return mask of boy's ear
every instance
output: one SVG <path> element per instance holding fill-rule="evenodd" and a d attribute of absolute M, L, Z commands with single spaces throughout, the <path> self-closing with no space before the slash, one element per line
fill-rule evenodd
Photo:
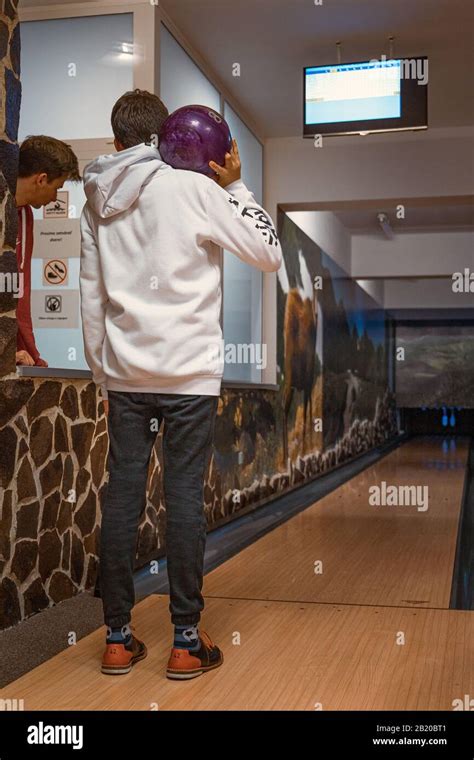
<path fill-rule="evenodd" d="M 118 138 L 114 138 L 114 146 L 117 152 L 124 150 L 124 146 L 116 139 Z"/>

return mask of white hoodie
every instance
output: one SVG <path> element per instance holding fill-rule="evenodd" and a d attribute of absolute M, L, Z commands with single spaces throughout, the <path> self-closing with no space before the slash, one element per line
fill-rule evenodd
<path fill-rule="evenodd" d="M 144 143 L 117 153 L 98 157 L 84 170 L 84 188 L 88 200 L 81 217 L 82 245 L 80 271 L 81 310 L 85 355 L 95 383 L 101 386 L 104 399 L 108 390 L 136 392 L 219 395 L 224 366 L 222 332 L 219 320 L 221 305 L 221 247 L 230 251 L 246 262 L 265 272 L 278 271 L 282 261 L 281 247 L 271 219 L 256 202 L 253 195 L 240 180 L 223 189 L 212 180 L 198 173 L 173 169 L 163 162 L 156 148 Z"/>

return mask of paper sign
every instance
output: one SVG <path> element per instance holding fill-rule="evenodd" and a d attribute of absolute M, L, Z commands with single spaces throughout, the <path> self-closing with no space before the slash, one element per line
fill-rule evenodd
<path fill-rule="evenodd" d="M 61 328 L 74 329 L 79 327 L 79 290 L 64 290 L 60 292 L 56 292 L 52 290 L 32 290 L 31 295 L 31 311 L 33 328 Z"/>
<path fill-rule="evenodd" d="M 81 250 L 80 223 L 79 219 L 52 219 L 48 220 L 36 220 L 34 224 L 34 240 L 33 257 L 45 259 L 63 259 L 69 257 L 80 257 Z"/>
<path fill-rule="evenodd" d="M 68 218 L 69 200 L 69 191 L 57 191 L 57 200 L 48 204 L 43 207 L 43 219 L 56 218 Z"/>

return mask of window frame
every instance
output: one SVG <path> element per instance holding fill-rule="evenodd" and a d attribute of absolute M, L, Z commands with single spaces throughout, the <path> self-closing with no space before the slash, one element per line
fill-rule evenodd
<path fill-rule="evenodd" d="M 133 15 L 133 38 L 137 53 L 133 65 L 133 87 L 160 94 L 160 36 L 162 23 L 219 93 L 221 114 L 224 115 L 224 102 L 229 105 L 262 146 L 262 170 L 263 206 L 265 202 L 264 168 L 265 164 L 265 142 L 256 123 L 239 105 L 222 81 L 217 77 L 205 60 L 193 47 L 159 4 L 155 6 L 151 0 L 103 0 L 92 5 L 79 2 L 68 5 L 46 5 L 34 7 L 19 7 L 19 22 L 61 19 L 128 13 Z M 261 381 L 222 381 L 222 387 L 277 390 L 276 373 L 276 273 L 263 272 L 262 276 L 261 307 L 262 343 L 267 343 L 267 366 L 261 371 Z M 81 174 L 86 164 L 99 155 L 109 152 L 114 143 L 110 135 L 98 138 L 67 140 L 78 157 Z M 223 255 L 221 255 L 222 300 L 220 320 L 223 327 L 224 300 Z"/>

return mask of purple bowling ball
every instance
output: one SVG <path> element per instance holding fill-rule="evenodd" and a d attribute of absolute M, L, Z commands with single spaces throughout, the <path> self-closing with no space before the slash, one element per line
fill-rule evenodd
<path fill-rule="evenodd" d="M 158 148 L 163 161 L 174 168 L 195 171 L 211 177 L 215 174 L 209 165 L 209 161 L 214 161 L 221 166 L 225 166 L 225 154 L 231 151 L 232 145 L 232 139 L 229 126 L 222 116 L 209 107 L 200 105 L 189 105 L 178 109 L 169 116 L 164 123 L 159 134 L 159 143 Z"/>

